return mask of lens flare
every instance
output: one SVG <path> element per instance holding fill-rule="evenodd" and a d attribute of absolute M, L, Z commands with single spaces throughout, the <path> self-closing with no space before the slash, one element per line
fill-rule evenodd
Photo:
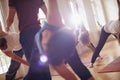
<path fill-rule="evenodd" d="M 48 60 L 47 56 L 46 55 L 42 55 L 40 56 L 40 60 L 42 63 L 46 63 Z"/>

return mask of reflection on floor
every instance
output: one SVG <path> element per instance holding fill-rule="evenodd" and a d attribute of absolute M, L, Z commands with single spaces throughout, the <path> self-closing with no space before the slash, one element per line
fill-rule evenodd
<path fill-rule="evenodd" d="M 96 61 L 94 65 L 94 68 L 88 68 L 92 74 L 94 76 L 95 80 L 120 80 L 120 72 L 116 72 L 102 73 L 98 73 L 101 69 L 114 60 L 118 57 L 120 56 L 120 46 L 116 40 L 108 42 L 107 42 L 102 50 L 100 54 L 103 58 L 101 61 Z M 88 67 L 88 65 L 89 65 L 92 54 L 92 52 L 86 52 L 88 53 L 84 53 L 80 55 L 80 57 L 83 63 Z M 53 80 L 65 80 L 59 76 L 54 70 L 50 71 L 52 72 L 52 76 Z"/>

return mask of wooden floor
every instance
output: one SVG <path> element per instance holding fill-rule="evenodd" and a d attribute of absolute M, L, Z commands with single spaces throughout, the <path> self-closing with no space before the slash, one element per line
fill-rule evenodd
<path fill-rule="evenodd" d="M 120 72 L 120 56 L 114 60 L 102 69 L 98 72 L 100 73 L 104 73 L 113 72 Z"/>
<path fill-rule="evenodd" d="M 101 61 L 96 61 L 94 65 L 94 68 L 89 68 L 88 65 L 89 65 L 92 54 L 92 52 L 89 52 L 80 54 L 80 57 L 82 61 L 90 71 L 95 79 L 96 80 L 120 80 L 120 72 L 113 72 L 101 73 L 97 73 L 100 71 L 109 64 L 113 61 L 120 56 L 120 46 L 116 40 L 112 40 L 114 41 L 110 41 L 106 43 L 100 54 L 103 58 Z M 54 70 L 51 70 L 52 74 L 52 79 L 55 80 L 65 80 L 59 76 Z M 80 80 L 79 78 L 78 80 Z"/>
<path fill-rule="evenodd" d="M 80 52 L 79 54 L 81 59 L 85 66 L 88 68 L 95 79 L 96 80 L 120 80 L 120 72 L 113 72 L 101 73 L 97 73 L 100 71 L 109 64 L 113 61 L 120 56 L 120 46 L 117 42 L 116 40 L 112 40 L 114 41 L 110 41 L 106 43 L 100 54 L 103 58 L 101 61 L 96 61 L 94 65 L 94 68 L 89 68 L 88 65 L 90 64 L 90 60 L 92 55 L 92 52 L 85 52 L 81 54 Z M 57 74 L 56 71 L 54 71 L 51 67 L 52 80 L 65 80 Z M 4 80 L 5 79 L 1 79 L 0 77 L 0 80 Z M 17 80 L 21 80 L 23 79 L 19 79 Z M 80 80 L 79 77 L 78 80 Z M 68 65 L 67 66 L 70 68 Z M 81 49 L 80 47 L 79 49 Z"/>

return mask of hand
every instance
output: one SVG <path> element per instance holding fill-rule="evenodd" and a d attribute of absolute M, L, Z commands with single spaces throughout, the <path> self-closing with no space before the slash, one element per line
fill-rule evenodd
<path fill-rule="evenodd" d="M 93 68 L 94 67 L 92 62 L 91 64 L 90 62 L 89 68 Z"/>

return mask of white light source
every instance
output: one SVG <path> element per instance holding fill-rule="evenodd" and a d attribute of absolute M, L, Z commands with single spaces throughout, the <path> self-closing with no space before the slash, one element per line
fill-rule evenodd
<path fill-rule="evenodd" d="M 42 55 L 40 56 L 40 60 L 42 63 L 46 63 L 48 60 L 47 56 L 46 55 Z"/>
<path fill-rule="evenodd" d="M 73 14 L 71 17 L 71 23 L 72 23 L 77 26 L 81 24 L 82 22 L 80 16 L 77 14 Z"/>

